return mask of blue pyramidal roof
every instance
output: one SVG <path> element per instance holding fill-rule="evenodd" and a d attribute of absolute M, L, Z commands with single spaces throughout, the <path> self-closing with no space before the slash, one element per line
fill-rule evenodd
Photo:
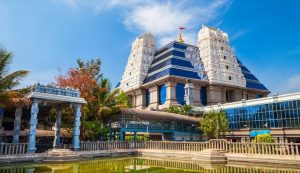
<path fill-rule="evenodd" d="M 155 56 L 150 67 L 148 71 L 148 73 L 144 81 L 144 83 L 148 83 L 157 79 L 161 78 L 165 76 L 175 76 L 187 78 L 191 79 L 206 80 L 206 75 L 201 73 L 201 70 L 204 71 L 203 69 L 196 69 L 193 65 L 190 59 L 186 57 L 186 51 L 188 47 L 193 47 L 194 49 L 198 49 L 197 47 L 189 45 L 175 41 L 174 41 L 159 49 L 158 49 L 154 55 Z"/>
<path fill-rule="evenodd" d="M 245 67 L 239 59 L 237 59 L 243 74 L 246 80 L 246 88 L 251 89 L 255 89 L 269 91 L 257 78 L 253 75 L 247 67 Z"/>

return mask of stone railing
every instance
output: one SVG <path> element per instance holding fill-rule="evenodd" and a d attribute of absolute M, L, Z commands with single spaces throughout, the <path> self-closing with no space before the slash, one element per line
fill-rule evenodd
<path fill-rule="evenodd" d="M 15 155 L 26 154 L 27 152 L 27 143 L 11 144 L 13 143 L 0 143 L 0 155 Z"/>
<path fill-rule="evenodd" d="M 122 142 L 118 141 L 106 142 L 81 142 L 81 150 L 84 151 L 103 150 L 126 149 L 138 149 L 161 150 L 166 150 L 189 151 L 201 151 L 205 149 L 218 149 L 230 153 L 256 154 L 281 155 L 300 155 L 299 153 L 300 147 L 300 143 L 275 143 L 271 144 L 267 143 L 264 144 L 260 143 L 237 143 L 229 142 L 225 140 L 218 140 L 214 139 L 206 142 L 186 142 L 164 141 L 158 141 L 136 142 Z"/>
<path fill-rule="evenodd" d="M 281 155 L 298 155 L 299 157 L 300 143 L 263 143 L 265 144 L 259 143 L 229 143 L 228 145 L 229 147 L 227 151 L 230 153 L 235 153 L 254 154 L 262 154 Z"/>

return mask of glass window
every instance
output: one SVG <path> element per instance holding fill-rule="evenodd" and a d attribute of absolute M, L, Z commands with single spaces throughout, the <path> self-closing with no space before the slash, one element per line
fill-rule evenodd
<path fill-rule="evenodd" d="M 163 83 L 163 85 L 160 85 L 159 88 L 159 104 L 162 105 L 165 103 L 166 99 L 166 87 Z"/>

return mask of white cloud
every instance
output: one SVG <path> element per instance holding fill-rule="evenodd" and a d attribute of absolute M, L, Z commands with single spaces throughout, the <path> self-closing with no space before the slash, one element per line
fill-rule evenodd
<path fill-rule="evenodd" d="M 93 9 L 96 14 L 115 8 L 117 8 L 120 13 L 122 22 L 126 27 L 129 30 L 139 34 L 149 31 L 155 35 L 160 44 L 172 41 L 173 40 L 177 40 L 178 36 L 178 27 L 183 26 L 188 28 L 183 35 L 186 43 L 195 44 L 197 39 L 197 32 L 202 24 L 206 24 L 216 18 L 230 4 L 231 0 L 212 0 L 210 1 L 206 0 L 198 1 L 176 0 L 171 1 L 169 0 L 162 1 L 154 0 L 86 0 L 53 0 L 56 1 L 61 1 L 73 7 L 88 7 Z"/>
<path fill-rule="evenodd" d="M 300 92 L 300 74 L 296 74 L 298 75 L 294 75 L 290 77 L 285 81 L 280 84 L 277 90 L 279 94 L 289 93 L 296 92 Z"/>
<path fill-rule="evenodd" d="M 287 92 L 294 92 L 298 91 L 299 93 L 300 89 L 300 75 L 295 75 L 293 76 L 289 78 L 288 78 L 287 82 L 286 87 Z"/>
<path fill-rule="evenodd" d="M 250 28 L 246 28 L 248 29 L 240 29 L 235 32 L 230 38 L 231 41 L 235 40 L 242 37 L 248 33 L 253 29 Z"/>
<path fill-rule="evenodd" d="M 213 19 L 218 15 L 220 10 L 227 5 L 228 1 L 226 0 L 217 0 L 205 3 L 201 3 L 201 5 L 195 6 L 189 6 L 192 4 L 185 3 L 188 1 L 173 1 L 159 2 L 151 1 L 151 3 L 147 3 L 142 5 L 138 5 L 130 10 L 124 18 L 124 22 L 125 26 L 131 30 L 138 30 L 141 32 L 145 32 L 149 31 L 153 33 L 156 37 L 160 38 L 158 43 L 164 43 L 169 42 L 173 40 L 177 40 L 178 34 L 178 27 L 183 26 L 188 28 L 183 34 L 186 42 L 188 43 L 195 44 L 195 40 L 197 39 L 197 31 L 200 25 L 205 24 Z"/>

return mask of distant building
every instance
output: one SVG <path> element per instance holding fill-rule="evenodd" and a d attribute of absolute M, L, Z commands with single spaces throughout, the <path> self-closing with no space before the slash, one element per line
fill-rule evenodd
<path fill-rule="evenodd" d="M 118 140 L 122 141 L 127 140 L 143 140 L 145 136 L 149 140 L 156 140 L 185 141 L 197 141 L 202 140 L 199 132 L 197 128 L 199 123 L 199 119 L 191 116 L 181 115 L 159 111 L 153 111 L 138 109 L 122 109 L 120 113 L 112 116 L 106 122 L 110 130 L 110 134 L 109 136 L 110 140 Z"/>
<path fill-rule="evenodd" d="M 271 134 L 274 139 L 278 142 L 300 142 L 300 93 L 292 93 L 294 94 L 277 95 L 269 97 L 257 99 L 249 100 L 248 101 L 244 100 L 238 102 L 202 107 L 195 108 L 195 110 L 201 112 L 206 113 L 213 110 L 215 111 L 224 110 L 226 113 L 227 118 L 229 122 L 229 132 L 226 136 L 226 138 L 232 141 L 243 141 L 241 142 L 251 141 L 259 134 Z"/>
<path fill-rule="evenodd" d="M 118 86 L 130 96 L 130 100 L 134 108 L 149 109 L 165 109 L 172 105 L 175 106 L 182 105 L 186 103 L 195 106 L 213 105 L 219 103 L 227 103 L 237 101 L 266 97 L 270 92 L 237 58 L 229 44 L 229 40 L 227 34 L 219 30 L 209 27 L 203 26 L 200 30 L 198 36 L 198 46 L 191 45 L 183 43 L 181 34 L 179 41 L 174 41 L 158 49 L 156 48 L 155 39 L 151 33 L 147 33 L 135 40 L 132 45 L 132 49 L 119 86 Z"/>

